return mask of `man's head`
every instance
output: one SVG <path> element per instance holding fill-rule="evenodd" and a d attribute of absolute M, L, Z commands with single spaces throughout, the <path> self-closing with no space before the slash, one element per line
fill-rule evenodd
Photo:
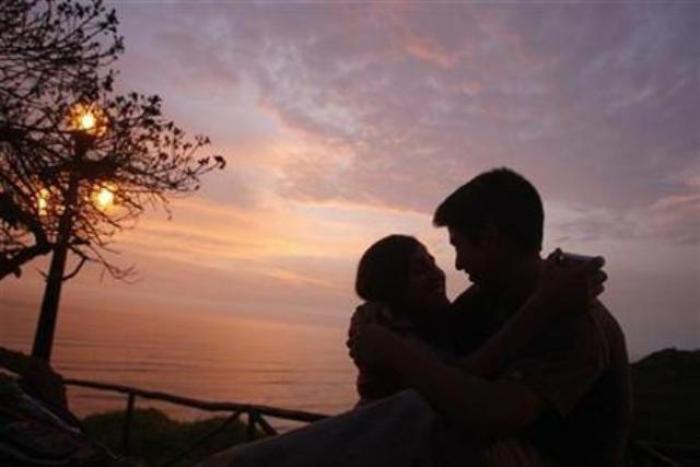
<path fill-rule="evenodd" d="M 544 211 L 541 198 L 532 184 L 519 174 L 507 168 L 499 168 L 480 174 L 448 196 L 436 210 L 433 221 L 436 226 L 447 227 L 450 234 L 450 240 L 456 251 L 455 267 L 469 274 L 473 282 L 485 285 L 498 281 L 504 270 L 519 260 L 539 254 L 542 246 Z"/>

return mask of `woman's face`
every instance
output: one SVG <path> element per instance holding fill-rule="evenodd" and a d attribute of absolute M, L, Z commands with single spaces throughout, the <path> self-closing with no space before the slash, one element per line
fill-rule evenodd
<path fill-rule="evenodd" d="M 449 304 L 445 291 L 445 274 L 436 264 L 433 256 L 429 253 L 425 247 L 421 246 L 416 249 L 409 263 L 409 267 L 406 291 L 403 298 L 404 305 L 419 313 L 433 311 L 437 310 Z"/>

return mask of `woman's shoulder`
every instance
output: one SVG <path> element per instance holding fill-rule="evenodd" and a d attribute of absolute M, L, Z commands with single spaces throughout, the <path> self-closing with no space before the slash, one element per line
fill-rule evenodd
<path fill-rule="evenodd" d="M 398 313 L 387 304 L 383 302 L 365 302 L 357 307 L 351 319 L 350 328 L 371 324 L 378 324 L 389 328 L 396 333 L 406 336 L 412 335 L 417 333 L 417 323 L 413 320 Z"/>
<path fill-rule="evenodd" d="M 373 301 L 371 302 L 365 302 L 357 306 L 351 318 L 351 325 L 358 324 L 383 323 L 392 319 L 392 313 L 390 308 L 386 303 Z"/>
<path fill-rule="evenodd" d="M 472 285 L 460 294 L 452 303 L 449 310 L 453 313 L 462 315 L 465 314 L 471 314 L 476 313 L 485 307 L 488 306 L 489 298 L 485 292 L 477 285 Z"/>

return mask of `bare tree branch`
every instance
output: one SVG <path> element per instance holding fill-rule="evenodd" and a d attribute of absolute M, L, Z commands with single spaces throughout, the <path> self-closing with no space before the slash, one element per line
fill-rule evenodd
<path fill-rule="evenodd" d="M 65 282 L 71 279 L 77 275 L 80 271 L 86 262 L 90 261 L 90 258 L 79 250 L 75 248 L 70 249 L 79 256 L 80 260 L 78 264 L 73 271 L 63 276 L 62 280 Z"/>

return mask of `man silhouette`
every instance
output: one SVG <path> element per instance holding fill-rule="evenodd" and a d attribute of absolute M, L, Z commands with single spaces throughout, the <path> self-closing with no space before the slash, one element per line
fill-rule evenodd
<path fill-rule="evenodd" d="M 415 348 L 378 326 L 366 326 L 354 335 L 351 351 L 356 359 L 373 358 L 373 364 L 389 372 L 406 387 L 415 389 L 441 414 L 454 422 L 476 440 L 487 442 L 513 436 L 535 446 L 543 457 L 561 466 L 612 466 L 621 464 L 629 422 L 629 368 L 624 337 L 616 321 L 598 300 L 594 301 L 585 312 L 568 310 L 565 299 L 540 332 L 514 355 L 504 355 L 492 377 L 444 363 L 432 355 Z M 543 233 L 544 212 L 540 196 L 530 182 L 512 170 L 501 168 L 482 173 L 452 193 L 435 211 L 434 225 L 447 228 L 456 255 L 455 267 L 468 275 L 473 284 L 456 299 L 445 319 L 453 348 L 458 355 L 468 356 L 506 325 L 515 312 L 533 293 L 543 269 L 543 260 L 540 256 Z"/>

